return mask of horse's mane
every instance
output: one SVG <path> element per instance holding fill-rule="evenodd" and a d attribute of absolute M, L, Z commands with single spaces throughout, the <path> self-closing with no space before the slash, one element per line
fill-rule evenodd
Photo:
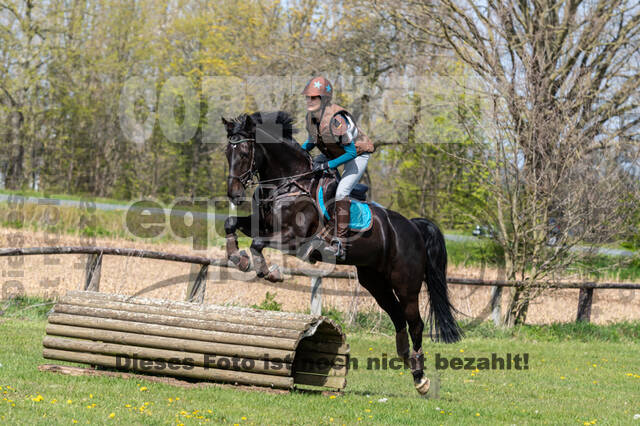
<path fill-rule="evenodd" d="M 308 153 L 294 140 L 293 135 L 299 131 L 294 125 L 294 119 L 287 111 L 280 111 L 264 112 L 258 111 L 251 114 L 242 114 L 232 120 L 236 123 L 245 123 L 248 118 L 258 127 L 277 140 L 293 149 L 305 154 L 308 157 Z"/>

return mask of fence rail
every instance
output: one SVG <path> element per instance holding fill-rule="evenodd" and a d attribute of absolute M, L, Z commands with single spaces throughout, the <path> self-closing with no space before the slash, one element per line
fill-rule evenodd
<path fill-rule="evenodd" d="M 203 303 L 209 266 L 226 267 L 233 267 L 227 260 L 138 249 L 104 247 L 64 246 L 66 247 L 0 248 L 0 257 L 34 255 L 82 254 L 88 255 L 85 271 L 83 290 L 99 291 L 99 285 L 102 262 L 103 255 L 112 255 L 181 262 L 201 265 L 201 270 L 189 284 L 185 301 Z M 561 289 L 580 289 L 578 304 L 577 321 L 590 321 L 590 316 L 594 289 L 623 289 L 640 290 L 640 284 L 632 283 L 561 282 L 534 283 L 529 286 L 538 288 Z M 310 305 L 312 315 L 321 315 L 321 289 L 322 278 L 355 279 L 358 274 L 347 271 L 336 271 L 330 272 L 317 269 L 291 268 L 283 268 L 282 272 L 287 275 L 311 277 L 311 298 Z M 447 277 L 447 283 L 457 285 L 488 286 L 497 290 L 503 287 L 521 287 L 527 284 L 521 281 L 486 280 L 457 277 Z M 499 297 L 500 291 L 494 291 L 492 301 L 494 312 L 499 303 Z"/>

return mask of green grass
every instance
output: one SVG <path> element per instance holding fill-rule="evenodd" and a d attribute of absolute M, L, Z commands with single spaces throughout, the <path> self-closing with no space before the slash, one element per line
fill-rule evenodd
<path fill-rule="evenodd" d="M 440 381 L 439 399 L 423 399 L 414 391 L 408 371 L 387 369 L 367 370 L 367 358 L 392 357 L 395 351 L 393 336 L 367 333 L 358 325 L 347 330 L 348 341 L 360 366 L 350 371 L 345 393 L 334 398 L 317 393 L 297 392 L 282 395 L 223 388 L 186 389 L 150 382 L 98 377 L 71 377 L 37 371 L 37 365 L 49 362 L 41 357 L 47 307 L 24 308 L 42 302 L 35 299 L 22 299 L 12 302 L 0 302 L 4 314 L 0 318 L 0 424 L 72 424 L 75 419 L 80 424 L 199 424 L 207 422 L 218 424 L 496 424 L 579 424 L 631 424 L 634 414 L 640 413 L 640 367 L 637 354 L 640 350 L 640 322 L 599 326 L 588 324 L 560 324 L 549 326 L 525 326 L 510 330 L 497 329 L 490 324 L 466 325 L 466 338 L 454 345 L 436 344 L 425 341 L 426 366 L 431 379 Z M 528 353 L 528 370 L 434 370 L 435 357 L 490 357 L 492 353 L 502 356 Z"/>
<path fill-rule="evenodd" d="M 565 272 L 572 275 L 577 274 L 587 279 L 606 280 L 640 280 L 640 257 L 626 257 L 598 254 L 585 257 L 574 263 Z M 456 241 L 446 241 L 448 260 L 450 264 L 462 266 L 500 268 L 504 265 L 503 251 L 496 243 L 488 239 L 480 239 L 471 241 L 460 242 Z"/>

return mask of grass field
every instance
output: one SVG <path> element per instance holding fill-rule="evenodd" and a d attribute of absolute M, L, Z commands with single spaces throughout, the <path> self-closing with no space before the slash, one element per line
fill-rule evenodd
<path fill-rule="evenodd" d="M 30 309 L 8 307 L 5 300 L 0 306 L 5 312 L 0 318 L 0 424 L 222 424 L 573 424 L 630 424 L 640 412 L 640 323 L 599 326 L 587 324 L 570 324 L 547 326 L 525 326 L 512 330 L 497 330 L 486 324 L 466 329 L 467 337 L 455 345 L 425 344 L 427 373 L 435 380 L 434 357 L 490 357 L 492 353 L 502 356 L 528 353 L 528 370 L 441 370 L 439 399 L 422 399 L 413 388 L 409 373 L 401 370 L 366 370 L 366 360 L 371 357 L 394 356 L 393 336 L 366 333 L 359 329 L 346 330 L 353 356 L 359 359 L 359 368 L 349 372 L 347 390 L 341 395 L 300 392 L 279 394 L 214 387 L 186 389 L 163 384 L 134 380 L 94 377 L 70 377 L 37 371 L 37 365 L 49 362 L 41 357 L 47 305 Z"/>

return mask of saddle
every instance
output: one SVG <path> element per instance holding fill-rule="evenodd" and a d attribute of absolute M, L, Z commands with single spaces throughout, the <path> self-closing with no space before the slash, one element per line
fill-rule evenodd
<path fill-rule="evenodd" d="M 363 184 L 356 184 L 352 190 L 349 197 L 351 199 L 350 210 L 350 220 L 349 227 L 351 231 L 360 232 L 368 231 L 371 227 L 373 222 L 371 209 L 369 204 L 366 200 L 366 195 L 368 190 L 368 186 Z M 340 176 L 336 170 L 336 176 L 324 175 L 319 179 L 315 193 L 315 198 L 318 208 L 324 219 L 328 221 L 331 218 L 330 211 L 327 207 L 327 202 L 334 199 Z"/>

